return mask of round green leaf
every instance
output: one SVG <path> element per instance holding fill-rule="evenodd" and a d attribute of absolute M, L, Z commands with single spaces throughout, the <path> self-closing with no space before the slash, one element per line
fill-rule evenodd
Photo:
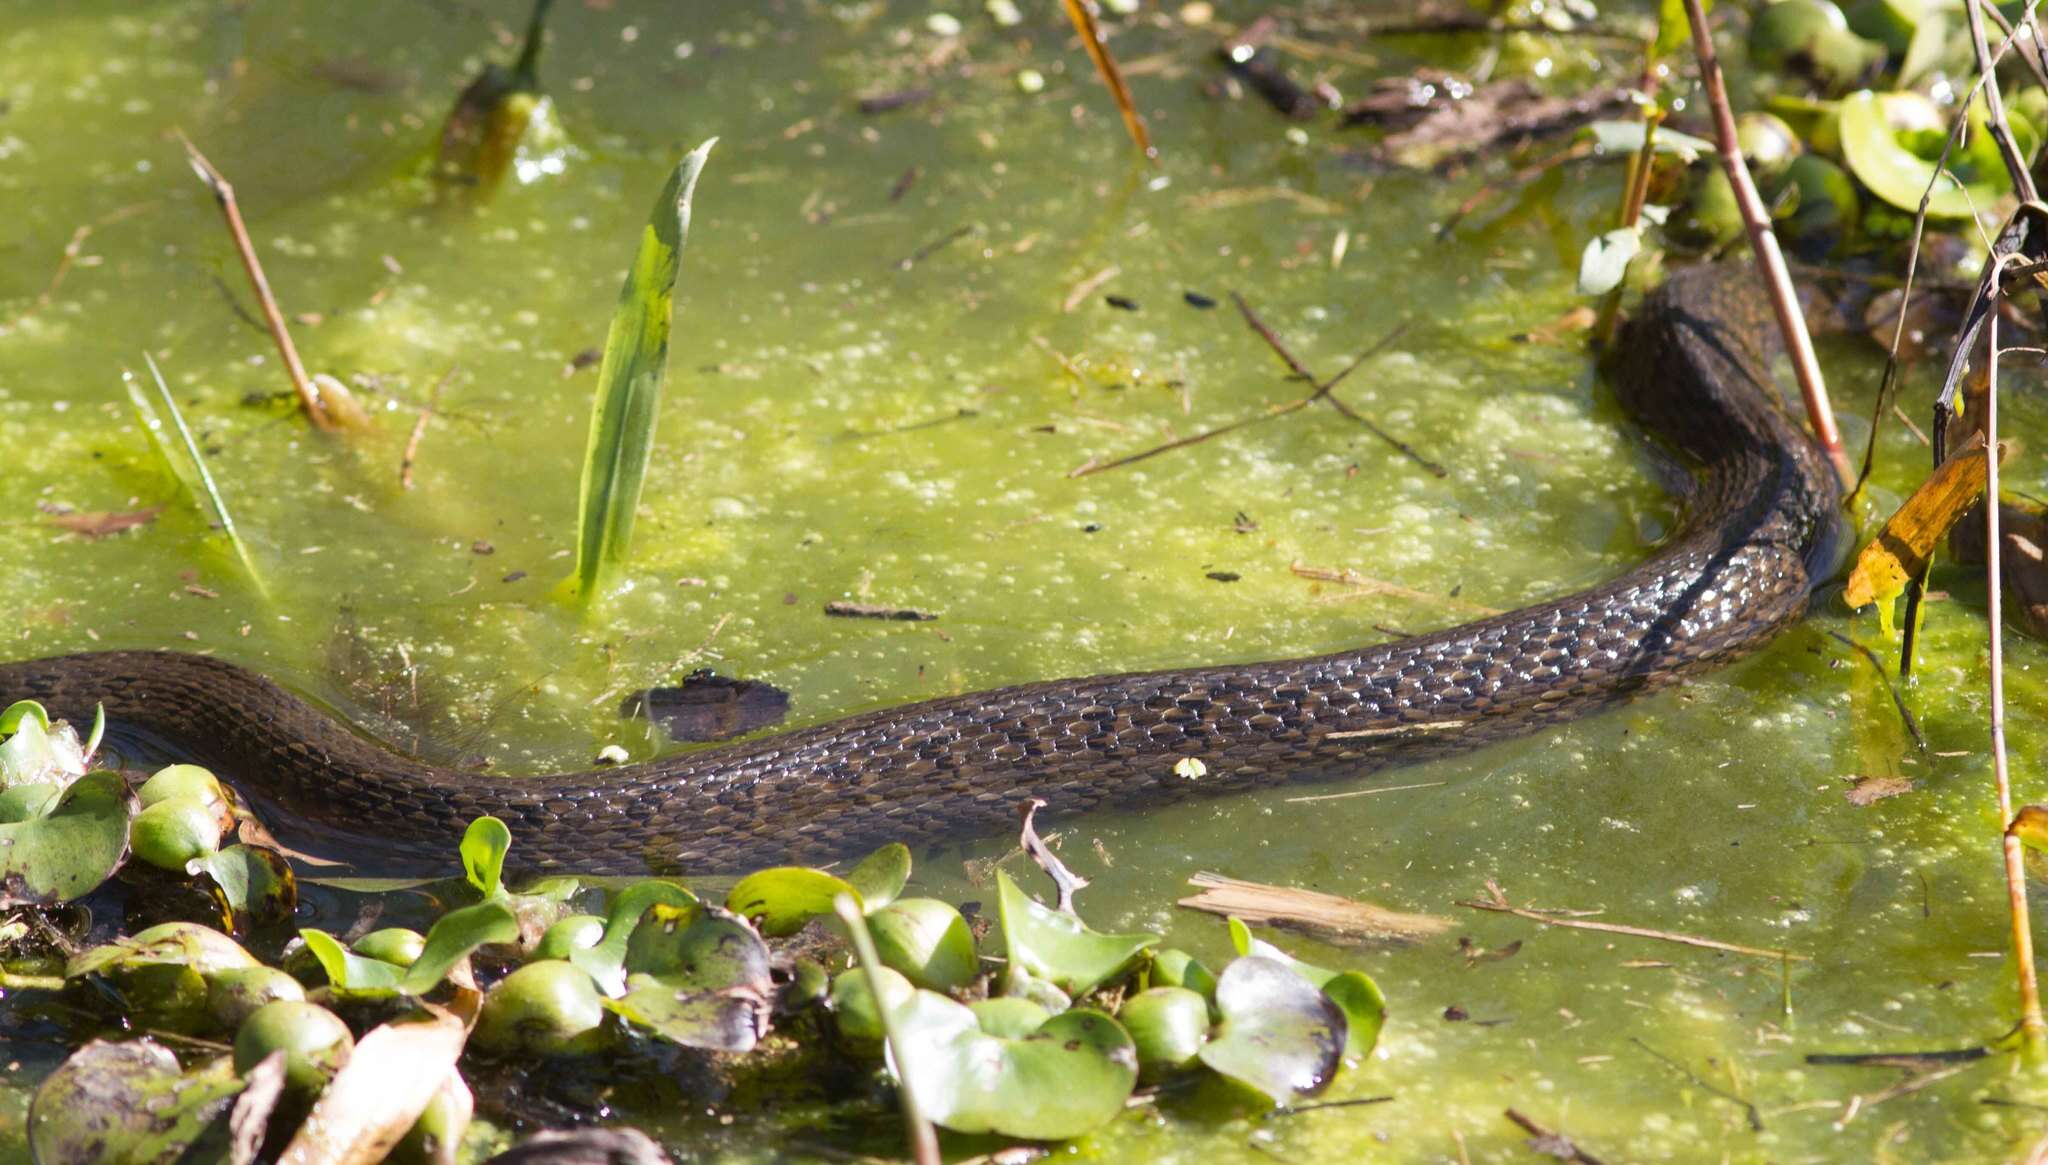
<path fill-rule="evenodd" d="M 1130 966 L 1139 954 L 1159 941 L 1158 936 L 1147 934 L 1107 935 L 1090 930 L 1079 919 L 1044 906 L 1026 895 L 1004 872 L 998 870 L 998 908 L 1008 956 L 1014 967 L 1049 982 L 1078 997 L 1111 979 Z"/>
<path fill-rule="evenodd" d="M 879 1010 L 865 970 L 856 966 L 833 977 L 829 993 L 839 1035 L 871 1051 L 877 1048 L 884 1035 Z M 898 972 L 883 967 L 875 969 L 884 1001 L 892 1008 L 899 1008 L 908 1004 L 916 993 L 914 985 Z"/>
<path fill-rule="evenodd" d="M 146 1039 L 120 1043 L 93 1041 L 75 1053 L 37 1088 L 27 1113 L 28 1147 L 32 1159 L 42 1165 L 94 1161 L 173 1161 L 226 1111 L 243 1086 L 228 1058 L 221 1057 L 187 1075 L 173 1053 Z"/>
<path fill-rule="evenodd" d="M 145 809 L 168 800 L 192 799 L 219 809 L 227 804 L 225 795 L 215 775 L 209 770 L 198 765 L 176 764 L 161 768 L 137 790 L 138 800 Z"/>
<path fill-rule="evenodd" d="M 952 905 L 932 898 L 901 899 L 871 913 L 867 920 L 882 964 L 903 973 L 916 985 L 938 991 L 954 990 L 972 982 L 980 971 L 973 938 L 964 918 Z"/>
<path fill-rule="evenodd" d="M 589 975 L 566 961 L 546 960 L 525 964 L 503 979 L 486 995 L 470 1040 L 480 1048 L 503 1053 L 577 1054 L 596 1050 L 603 1041 L 601 1026 L 604 1014 L 601 996 Z"/>
<path fill-rule="evenodd" d="M 1275 959 L 1254 955 L 1233 960 L 1218 979 L 1216 1003 L 1224 1021 L 1198 1053 L 1203 1064 L 1266 1095 L 1277 1104 L 1322 1091 L 1337 1070 L 1347 1042 L 1346 1018 L 1338 1005 L 1291 968 Z"/>
<path fill-rule="evenodd" d="M 239 1025 L 234 1042 L 234 1063 L 237 1071 L 246 1074 L 273 1052 L 284 1051 L 286 1058 L 286 1080 L 294 1088 L 308 1094 L 320 1091 L 349 1057 L 355 1045 L 350 1029 L 329 1010 L 306 1000 L 278 999 L 255 1010 Z"/>
<path fill-rule="evenodd" d="M 68 960 L 65 976 L 75 978 L 97 973 L 108 973 L 146 965 L 186 965 L 201 975 L 210 976 L 225 970 L 259 966 L 259 961 L 228 936 L 197 923 L 175 921 L 152 926 L 127 937 L 88 950 Z"/>
<path fill-rule="evenodd" d="M 79 778 L 40 816 L 0 826 L 0 906 L 45 905 L 83 896 L 99 886 L 117 868 L 128 852 L 129 826 L 135 803 L 119 773 L 101 771 Z"/>
<path fill-rule="evenodd" d="M 802 867 L 775 867 L 749 875 L 735 884 L 727 895 L 725 908 L 752 921 L 766 937 L 781 937 L 794 933 L 813 917 L 832 915 L 834 901 L 839 894 L 851 894 L 866 909 L 860 890 L 846 881 L 820 870 Z"/>
<path fill-rule="evenodd" d="M 1004 995 L 976 1001 L 968 1005 L 983 1032 L 989 1035 L 1007 1038 L 1021 1038 L 1034 1032 L 1045 1023 L 1052 1013 L 1038 1002 L 1020 996 Z"/>
<path fill-rule="evenodd" d="M 1887 203 L 1907 212 L 1917 211 L 1922 193 L 1932 187 L 1927 213 L 1931 219 L 1962 219 L 1987 210 L 2011 189 L 2008 178 L 1985 129 L 1981 103 L 1971 104 L 1968 141 L 1952 152 L 1947 170 L 1937 175 L 1935 164 L 1944 134 L 1933 130 L 1921 134 L 1932 157 L 1908 148 L 1887 117 L 1887 103 L 1915 98 L 1861 91 L 1843 99 L 1840 105 L 1841 151 L 1853 175 Z M 2030 152 L 2035 134 L 2024 121 L 2014 121 L 2012 127 L 2022 154 Z"/>
<path fill-rule="evenodd" d="M 1081 1135 L 1118 1115 L 1136 1083 L 1139 1063 L 1131 1038 L 1115 1020 L 1099 1011 L 1076 1009 L 1053 1016 L 1031 1034 L 1013 1040 L 982 1032 L 972 1010 L 944 996 L 920 990 L 909 1004 L 892 1011 L 902 1058 L 895 1068 L 926 1117 L 945 1128 L 968 1133 L 990 1132 L 1038 1140 L 1061 1140 Z"/>
<path fill-rule="evenodd" d="M 136 857 L 148 864 L 179 873 L 197 872 L 194 865 L 218 850 L 222 833 L 219 814 L 215 807 L 196 797 L 177 797 L 150 804 L 136 815 L 130 827 L 131 846 Z"/>
<path fill-rule="evenodd" d="M 1306 981 L 1324 991 L 1345 1013 L 1348 1028 L 1345 1055 L 1362 1056 L 1370 1052 L 1384 1023 L 1386 1006 L 1384 998 L 1373 979 L 1359 971 L 1336 972 L 1301 961 L 1272 945 L 1254 937 L 1241 919 L 1229 918 L 1228 923 L 1233 943 L 1240 955 L 1255 955 L 1273 960 L 1291 968 Z"/>
<path fill-rule="evenodd" d="M 1127 999 L 1118 1012 L 1118 1019 L 1133 1038 L 1142 1072 L 1149 1076 L 1179 1070 L 1194 1064 L 1211 1027 L 1208 1002 L 1201 994 L 1183 987 L 1162 986 L 1149 989 Z"/>
<path fill-rule="evenodd" d="M 890 843 L 873 852 L 847 873 L 845 881 L 855 889 L 866 910 L 871 913 L 888 905 L 899 895 L 907 882 L 912 866 L 912 858 L 908 847 L 900 843 Z"/>
<path fill-rule="evenodd" d="M 1177 948 L 1166 948 L 1155 953 L 1148 980 L 1152 986 L 1185 987 L 1207 997 L 1213 996 L 1216 980 L 1214 974 L 1202 963 L 1189 953 Z"/>
<path fill-rule="evenodd" d="M 286 921 L 292 917 L 297 904 L 297 883 L 288 861 L 278 852 L 263 847 L 235 844 L 220 849 L 201 861 L 201 869 L 211 878 L 236 918 L 238 928 Z"/>

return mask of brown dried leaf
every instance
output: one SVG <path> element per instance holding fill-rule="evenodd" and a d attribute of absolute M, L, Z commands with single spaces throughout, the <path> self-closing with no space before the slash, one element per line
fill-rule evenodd
<path fill-rule="evenodd" d="M 1887 603 L 1882 613 L 1889 625 L 1889 601 L 1898 595 L 1908 580 L 1923 573 L 1938 542 L 1985 491 L 1986 469 L 1981 436 L 1954 452 L 1925 480 L 1860 551 L 1843 596 L 1851 608 L 1860 608 L 1875 602 Z"/>
<path fill-rule="evenodd" d="M 1201 893 L 1179 901 L 1179 906 L 1239 919 L 1250 925 L 1268 925 L 1294 930 L 1326 941 L 1348 944 L 1418 941 L 1444 932 L 1450 925 L 1448 920 L 1433 916 L 1402 913 L 1332 894 L 1245 881 L 1205 872 L 1188 879 Z"/>
<path fill-rule="evenodd" d="M 50 520 L 54 525 L 88 540 L 96 540 L 149 524 L 155 520 L 165 507 L 158 505 L 137 510 L 116 512 L 75 512 L 50 515 Z"/>
<path fill-rule="evenodd" d="M 450 1012 L 434 1009 L 426 1018 L 383 1024 L 360 1040 L 345 1066 L 323 1092 L 280 1159 L 280 1165 L 372 1165 L 383 1160 L 424 1111 L 455 1066 L 467 1036 L 466 1024 Z"/>
<path fill-rule="evenodd" d="M 1911 780 L 1894 776 L 1868 776 L 1856 778 L 1845 794 L 1851 805 L 1866 806 L 1883 799 L 1911 792 L 1915 786 Z"/>

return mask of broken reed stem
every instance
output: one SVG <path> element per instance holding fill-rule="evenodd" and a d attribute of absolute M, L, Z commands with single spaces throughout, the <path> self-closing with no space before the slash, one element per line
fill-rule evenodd
<path fill-rule="evenodd" d="M 1115 100 L 1128 133 L 1143 156 L 1149 161 L 1157 163 L 1157 151 L 1151 142 L 1146 124 L 1134 101 L 1118 66 L 1107 45 L 1090 0 L 1062 0 L 1065 9 L 1075 27 L 1084 46 Z"/>
<path fill-rule="evenodd" d="M 207 185 L 219 205 L 237 251 L 257 297 L 270 334 L 280 353 L 301 404 L 316 428 L 332 432 L 337 425 L 320 393 L 306 372 L 275 301 L 238 209 L 233 186 L 181 131 L 179 136 L 195 174 Z"/>
<path fill-rule="evenodd" d="M 1684 0 L 1707 99 L 1713 115 L 1717 150 L 1741 212 L 1759 274 L 1768 292 L 1814 432 L 1845 486 L 1856 480 L 1846 456 L 1821 373 L 1769 216 L 1741 154 L 1736 127 L 1702 0 Z"/>
<path fill-rule="evenodd" d="M 1998 446 L 1998 312 L 1994 305 L 1987 322 L 1987 382 L 1984 411 L 1986 473 L 1985 514 L 1987 543 L 1985 568 L 1989 649 L 1989 723 L 1999 817 L 2002 826 L 2014 820 L 2005 734 L 2002 629 L 2002 592 Z M 2025 1055 L 2038 1064 L 2048 1052 L 2048 1021 L 2044 1021 L 2031 937 L 2023 848 L 2020 838 L 2008 829 L 2001 828 L 2001 841 L 2018 986 L 2021 999 L 2020 1031 Z M 1991 283 L 1995 295 L 2002 291 L 2003 269 L 2012 258 L 2009 254 L 1998 259 Z M 1995 81 L 1986 87 L 1995 91 Z"/>

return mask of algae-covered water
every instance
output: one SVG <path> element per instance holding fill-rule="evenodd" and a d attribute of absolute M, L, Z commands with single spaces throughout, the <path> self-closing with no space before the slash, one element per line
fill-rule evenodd
<path fill-rule="evenodd" d="M 798 721 L 1034 678 L 1327 651 L 1577 589 L 1639 560 L 1675 517 L 1578 347 L 1515 342 L 1575 303 L 1570 270 L 1619 197 L 1619 166 L 1584 162 L 1486 209 L 1444 241 L 1433 230 L 1493 167 L 1447 178 L 1367 164 L 1361 138 L 1208 93 L 1218 32 L 1151 3 L 1115 39 L 1163 154 L 1142 167 L 1054 4 L 1002 29 L 975 4 L 953 5 L 961 36 L 932 28 L 932 4 L 562 2 L 542 71 L 574 148 L 561 167 L 472 210 L 422 177 L 441 116 L 480 63 L 511 58 L 525 5 L 491 0 L 224 3 L 0 1 L 0 556 L 7 659 L 126 645 L 212 651 L 281 677 L 405 743 L 517 774 L 655 746 L 614 714 L 622 694 L 703 666 L 788 688 Z M 1059 1152 L 1106 1160 L 1529 1161 L 1512 1106 L 1610 1160 L 2005 1160 L 2048 1127 L 2040 1087 L 1997 1057 L 1889 1099 L 1895 1071 L 1806 1065 L 1807 1053 L 1962 1048 L 2000 1035 L 2014 1011 L 1984 721 L 1981 588 L 1957 571 L 1929 612 L 1926 679 L 1908 695 L 1932 748 L 1915 754 L 1874 672 L 1830 633 L 1882 643 L 1833 599 L 1755 659 L 1594 721 L 1361 785 L 1202 803 L 1153 814 L 1055 821 L 1098 926 L 1152 928 L 1216 962 L 1229 950 L 1221 921 L 1171 907 L 1198 870 L 1316 889 L 1451 918 L 1448 935 L 1397 951 L 1278 939 L 1306 959 L 1374 974 L 1394 1009 L 1376 1054 L 1343 1074 L 1327 1099 L 1392 1098 L 1268 1119 L 1168 1099 Z M 681 151 L 715 134 L 677 296 L 672 375 L 625 594 L 587 622 L 547 599 L 568 568 L 593 369 L 617 286 L 653 194 Z M 210 197 L 184 166 L 180 129 L 231 178 L 308 364 L 354 384 L 377 420 L 365 437 L 324 439 L 298 419 Z M 1441 479 L 1321 405 L 1118 470 L 1069 474 L 1304 394 L 1228 304 L 1234 290 L 1324 376 L 1407 324 L 1341 391 L 1449 473 Z M 268 598 L 160 474 L 121 388 L 146 351 L 162 366 L 255 555 Z M 1598 80 L 1597 42 L 1382 41 L 1294 66 L 1354 88 L 1423 63 Z M 711 1114 L 619 1103 L 614 1117 L 660 1131 L 684 1159 L 805 1157 L 836 1128 L 739 1100 Z M 1515 900 L 1805 956 L 1791 964 L 1460 909 L 1493 879 Z M 2016 642 L 2007 657 L 2019 795 L 2039 792 L 2043 648 Z M 16 1160 L 26 1091 L 62 1050 L 24 1044 L 0 1060 L 0 1160 Z M 1005 853 L 1001 838 L 919 856 L 922 893 L 973 899 L 966 861 Z M 1829 352 L 1848 429 L 1860 448 L 1877 365 L 1861 348 Z M 153 522 L 100 541 L 65 533 L 52 514 L 157 507 Z M 1925 452 L 1895 425 L 1881 443 L 1887 490 L 1916 481 Z M 822 606 L 841 599 L 937 611 L 927 624 L 826 618 Z M 1844 794 L 1860 776 L 1908 777 L 1912 792 L 1860 806 Z M 923 102 L 870 115 L 858 98 L 929 86 Z M 403 448 L 433 399 L 408 491 L 399 484 Z M 1305 578 L 1295 568 L 1349 569 L 1390 589 Z M 2008 407 L 2023 435 L 2048 420 L 2024 394 Z M 1255 5 L 1217 4 L 1217 21 L 1249 20 Z"/>

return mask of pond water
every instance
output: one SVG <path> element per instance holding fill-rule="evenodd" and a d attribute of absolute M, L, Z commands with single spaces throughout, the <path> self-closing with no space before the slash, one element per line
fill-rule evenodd
<path fill-rule="evenodd" d="M 422 172 L 451 97 L 485 59 L 509 60 L 525 6 L 488 0 L 0 3 L 0 513 L 8 659 L 124 645 L 215 651 L 359 713 L 385 734 L 518 773 L 584 763 L 602 745 L 653 746 L 614 714 L 621 694 L 702 666 L 788 688 L 798 722 L 1041 677 L 1323 652 L 1575 590 L 1640 560 L 1675 517 L 1579 348 L 1514 341 L 1572 306 L 1575 256 L 1619 199 L 1619 165 L 1572 165 L 1438 239 L 1434 229 L 1480 181 L 1381 169 L 1330 122 L 1289 129 L 1262 103 L 1209 97 L 1216 35 L 1150 6 L 1115 42 L 1163 150 L 1158 167 L 1135 166 L 1114 111 L 1050 4 L 1010 30 L 963 4 L 959 40 L 931 31 L 927 3 L 667 4 L 562 0 L 542 70 L 575 148 L 563 167 L 475 209 L 439 202 Z M 1531 1160 L 1512 1106 L 1611 1160 L 2002 1160 L 2040 1133 L 2047 1094 L 2000 1057 L 1879 1103 L 1895 1072 L 1806 1065 L 1809 1052 L 1961 1048 L 1999 1035 L 2015 1012 L 1984 721 L 1981 587 L 1958 570 L 1929 614 L 1926 677 L 1909 695 L 1933 752 L 1914 754 L 1876 674 L 1830 633 L 1884 646 L 1834 598 L 1755 659 L 1585 724 L 1375 779 L 1372 795 L 1304 801 L 1302 790 L 1057 822 L 1097 926 L 1152 928 L 1217 963 L 1229 948 L 1221 921 L 1171 907 L 1199 870 L 1311 888 L 1451 918 L 1448 936 L 1401 950 L 1352 950 L 1274 935 L 1306 959 L 1374 974 L 1394 1009 L 1377 1053 L 1342 1076 L 1327 1099 L 1393 1098 L 1271 1120 L 1184 1103 L 1139 1108 L 1063 1153 L 1110 1160 Z M 682 150 L 716 134 L 678 290 L 672 374 L 625 595 L 585 622 L 546 598 L 568 568 L 593 371 L 574 358 L 598 343 L 650 198 Z M 209 195 L 185 170 L 180 129 L 231 178 L 308 364 L 356 383 L 377 424 L 355 440 L 323 439 L 297 418 Z M 266 578 L 267 599 L 158 473 L 120 385 L 147 350 L 163 367 Z M 1305 391 L 1229 308 L 1238 291 L 1310 367 L 1326 374 L 1406 324 L 1345 386 L 1346 399 L 1450 470 L 1443 479 L 1319 406 L 1108 473 L 1069 473 L 1296 398 Z M 791 1156 L 845 1128 L 892 1152 L 888 1110 L 683 1114 L 618 1107 L 695 1158 Z M 1516 900 L 1806 956 L 1788 964 L 1463 910 L 1491 878 Z M 1493 50 L 1481 42 L 1384 41 L 1316 65 L 1349 87 L 1423 63 L 1469 69 Z M 2008 654 L 2016 782 L 2035 790 L 2048 654 L 2020 642 Z M 1514 37 L 1497 67 L 1598 78 L 1597 44 Z M 1829 351 L 1846 426 L 1860 449 L 1878 367 L 1867 350 Z M 967 861 L 1008 851 L 999 838 L 919 857 L 920 892 L 976 899 Z M 27 1088 L 58 1052 L 17 1048 L 0 1093 L 0 1161 L 14 1161 Z M 153 523 L 99 542 L 63 535 L 43 510 L 124 511 L 160 505 Z M 1882 438 L 1882 510 L 1922 473 L 1924 450 L 1896 424 Z M 821 607 L 840 598 L 939 611 L 931 624 L 826 619 Z M 1913 792 L 1860 807 L 1844 796 L 1853 776 L 1906 776 Z M 398 467 L 417 414 L 446 377 L 406 491 Z M 864 115 L 856 98 L 928 84 L 923 104 Z M 1302 577 L 1293 567 L 1350 568 L 1392 592 Z M 2020 394 L 2010 423 L 2039 433 L 2042 409 Z M 1218 21 L 1249 20 L 1255 6 L 1219 2 Z"/>

